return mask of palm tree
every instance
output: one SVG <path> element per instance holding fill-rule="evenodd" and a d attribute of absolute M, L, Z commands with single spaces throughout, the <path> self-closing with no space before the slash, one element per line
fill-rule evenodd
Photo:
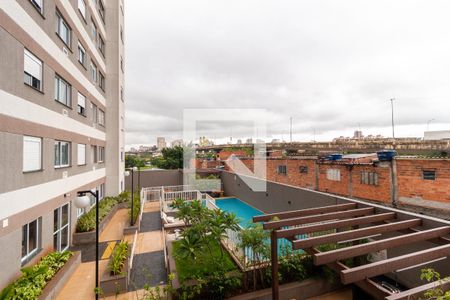
<path fill-rule="evenodd" d="M 183 232 L 183 238 L 180 240 L 179 245 L 179 252 L 178 252 L 181 257 L 186 259 L 189 258 L 194 260 L 198 259 L 197 258 L 198 251 L 200 251 L 202 247 L 202 243 L 200 238 L 198 234 L 194 231 L 190 230 L 186 230 L 184 231 Z"/>

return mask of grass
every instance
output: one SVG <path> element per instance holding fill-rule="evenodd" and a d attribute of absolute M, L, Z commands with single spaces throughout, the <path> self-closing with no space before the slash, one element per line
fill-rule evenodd
<path fill-rule="evenodd" d="M 182 281 L 199 277 L 203 278 L 214 273 L 214 272 L 218 270 L 214 267 L 213 257 L 222 260 L 226 271 L 236 270 L 237 268 L 234 262 L 228 252 L 224 250 L 223 258 L 219 258 L 221 257 L 220 243 L 211 243 L 212 249 L 213 258 L 207 249 L 201 252 L 201 253 L 196 260 L 189 258 L 181 258 L 178 254 L 179 244 L 178 240 L 173 243 L 173 255 L 175 259 L 177 272 L 179 280 Z"/>

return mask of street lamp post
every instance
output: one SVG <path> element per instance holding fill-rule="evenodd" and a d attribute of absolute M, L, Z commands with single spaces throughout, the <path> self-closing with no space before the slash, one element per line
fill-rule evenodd
<path fill-rule="evenodd" d="M 99 242 L 99 194 L 97 189 L 94 193 L 90 189 L 85 191 L 81 191 L 77 192 L 77 197 L 75 202 L 75 206 L 79 208 L 86 208 L 90 203 L 90 198 L 85 194 L 92 194 L 95 198 L 96 222 L 95 231 L 96 229 L 96 235 L 95 241 L 96 239 L 95 264 L 95 299 L 98 300 L 99 298 Z"/>

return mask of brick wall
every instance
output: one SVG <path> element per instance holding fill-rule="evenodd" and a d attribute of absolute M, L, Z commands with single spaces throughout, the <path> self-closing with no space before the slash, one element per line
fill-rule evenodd
<path fill-rule="evenodd" d="M 352 197 L 371 200 L 384 202 L 389 203 L 391 202 L 391 170 L 390 163 L 381 163 L 378 165 L 354 165 L 352 171 Z M 361 183 L 361 172 L 373 172 L 377 174 L 378 180 L 378 185 L 373 185 Z"/>
<path fill-rule="evenodd" d="M 319 185 L 318 190 L 320 191 L 337 194 L 338 195 L 349 196 L 349 179 L 350 173 L 348 167 L 345 165 L 334 164 L 328 163 L 322 163 L 318 165 L 319 174 Z M 327 170 L 334 169 L 340 170 L 340 180 L 336 181 L 327 179 Z"/>
<path fill-rule="evenodd" d="M 267 180 L 272 181 L 278 182 L 301 187 L 312 189 L 316 189 L 315 168 L 315 159 L 268 159 L 267 162 Z M 278 174 L 278 166 L 283 166 L 281 165 L 285 165 L 287 170 L 287 174 Z M 300 173 L 300 166 L 305 172 L 307 173 Z"/>
<path fill-rule="evenodd" d="M 397 159 L 396 162 L 397 168 L 398 190 L 398 195 L 399 199 L 404 198 L 417 198 L 425 200 L 430 200 L 450 203 L 450 160 L 446 159 Z M 424 180 L 422 172 L 424 170 L 436 170 L 436 180 Z"/>

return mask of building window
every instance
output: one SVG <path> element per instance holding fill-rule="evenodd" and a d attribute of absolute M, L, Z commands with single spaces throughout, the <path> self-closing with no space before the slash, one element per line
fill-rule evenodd
<path fill-rule="evenodd" d="M 69 142 L 59 141 L 55 141 L 54 150 L 54 166 L 57 168 L 62 167 L 66 167 L 70 165 L 70 144 Z"/>
<path fill-rule="evenodd" d="M 374 185 L 378 185 L 378 174 L 374 172 L 361 171 L 361 184 Z"/>
<path fill-rule="evenodd" d="M 300 166 L 299 169 L 299 173 L 303 174 L 307 174 L 308 172 L 308 167 L 306 166 Z"/>
<path fill-rule="evenodd" d="M 340 169 L 327 169 L 327 173 L 326 176 L 328 180 L 336 181 L 340 181 L 341 180 L 340 175 Z"/>
<path fill-rule="evenodd" d="M 71 35 L 71 30 L 68 24 L 67 23 L 63 18 L 59 12 L 56 12 L 56 17 L 57 21 L 56 28 L 56 32 L 58 35 L 68 47 L 70 47 Z"/>
<path fill-rule="evenodd" d="M 120 96 L 120 97 L 123 103 L 124 99 L 124 91 L 123 87 L 121 87 Z"/>
<path fill-rule="evenodd" d="M 42 92 L 42 61 L 31 53 L 31 52 L 24 48 L 24 53 L 23 58 L 24 58 L 23 65 L 24 79 L 24 83 Z"/>
<path fill-rule="evenodd" d="M 99 33 L 99 49 L 103 56 L 105 56 L 105 43 L 103 39 Z"/>
<path fill-rule="evenodd" d="M 97 68 L 95 64 L 91 61 L 91 79 L 95 82 L 97 82 Z"/>
<path fill-rule="evenodd" d="M 98 117 L 98 109 L 96 105 L 92 103 L 92 121 L 94 124 L 97 123 Z"/>
<path fill-rule="evenodd" d="M 86 52 L 85 48 L 80 44 L 82 43 L 78 43 L 78 60 L 83 66 L 85 65 L 86 57 Z"/>
<path fill-rule="evenodd" d="M 426 180 L 434 180 L 432 181 L 436 180 L 436 171 L 434 170 L 423 170 L 422 173 L 423 179 Z"/>
<path fill-rule="evenodd" d="M 120 63 L 122 73 L 124 73 L 124 64 L 123 59 L 121 56 Z"/>
<path fill-rule="evenodd" d="M 99 109 L 98 110 L 98 123 L 103 126 L 105 125 L 105 114 L 103 110 Z"/>
<path fill-rule="evenodd" d="M 37 10 L 42 14 L 43 14 L 43 0 L 30 0 L 30 1 Z"/>
<path fill-rule="evenodd" d="M 123 29 L 121 25 L 120 30 L 120 36 L 122 44 L 124 44 L 124 42 Z"/>
<path fill-rule="evenodd" d="M 97 27 L 94 21 L 93 20 L 92 18 L 91 20 L 92 25 L 91 29 L 91 33 L 93 40 L 95 43 L 96 45 L 97 43 Z"/>
<path fill-rule="evenodd" d="M 98 162 L 104 162 L 105 156 L 105 148 L 100 146 L 98 148 Z"/>
<path fill-rule="evenodd" d="M 42 139 L 37 137 L 23 136 L 23 171 L 26 172 L 41 170 L 42 168 Z"/>
<path fill-rule="evenodd" d="M 78 99 L 77 112 L 80 114 L 84 116 L 86 116 L 86 97 L 80 93 L 78 91 Z"/>
<path fill-rule="evenodd" d="M 105 21 L 105 10 L 102 0 L 99 0 L 99 8 L 98 10 L 101 18 L 104 23 Z"/>
<path fill-rule="evenodd" d="M 121 160 L 121 162 L 124 162 L 124 153 L 125 152 L 121 151 L 121 156 L 120 154 Z"/>
<path fill-rule="evenodd" d="M 41 221 L 40 218 L 22 226 L 22 232 L 22 260 L 21 258 L 22 265 L 26 263 L 33 257 L 36 255 L 39 249 L 40 237 L 40 225 Z"/>
<path fill-rule="evenodd" d="M 105 185 L 104 183 L 102 184 L 98 187 L 99 195 L 99 200 L 102 200 L 105 196 Z"/>
<path fill-rule="evenodd" d="M 57 75 L 55 77 L 55 100 L 67 106 L 71 107 L 71 87 L 69 83 L 68 83 L 63 79 Z"/>
<path fill-rule="evenodd" d="M 279 165 L 277 168 L 278 175 L 279 174 L 283 174 L 283 175 L 287 174 L 287 166 L 285 165 Z"/>
<path fill-rule="evenodd" d="M 78 0 L 78 9 L 85 20 L 86 16 L 86 5 L 84 0 Z"/>
<path fill-rule="evenodd" d="M 42 61 L 39 59 L 26 49 L 24 49 L 24 83 L 42 92 Z"/>
<path fill-rule="evenodd" d="M 99 86 L 104 92 L 105 90 L 105 78 L 103 74 L 100 71 L 98 72 L 99 76 Z"/>
<path fill-rule="evenodd" d="M 54 224 L 53 243 L 55 251 L 64 251 L 68 249 L 69 245 L 69 235 L 70 237 L 69 231 L 70 225 L 69 227 L 70 221 L 70 207 L 68 203 L 54 210 Z"/>
<path fill-rule="evenodd" d="M 98 159 L 97 146 L 91 146 L 92 152 L 92 161 L 93 163 L 97 163 L 98 161 Z"/>
<path fill-rule="evenodd" d="M 78 165 L 85 165 L 86 163 L 86 145 L 84 144 L 78 144 L 77 147 L 77 157 Z"/>

